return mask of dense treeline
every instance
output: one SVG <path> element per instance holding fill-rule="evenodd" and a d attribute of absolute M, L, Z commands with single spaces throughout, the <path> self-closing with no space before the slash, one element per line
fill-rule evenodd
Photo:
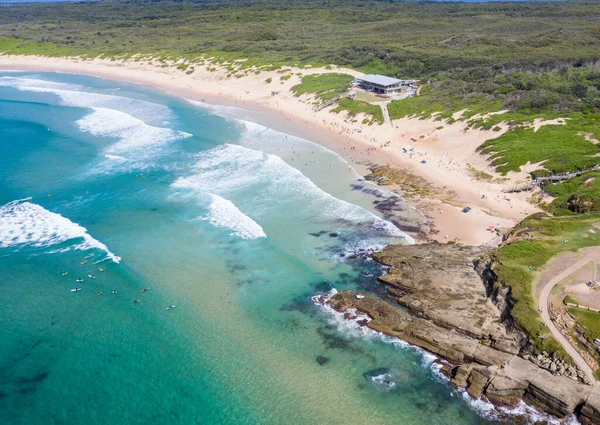
<path fill-rule="evenodd" d="M 3 8 L 0 14 L 0 35 L 67 46 L 79 51 L 102 52 L 111 54 L 173 52 L 192 56 L 213 51 L 252 57 L 274 62 L 334 63 L 338 65 L 383 72 L 400 77 L 422 77 L 456 69 L 502 66 L 542 66 L 561 61 L 578 62 L 596 59 L 600 56 L 600 29 L 597 23 L 600 16 L 600 6 L 597 2 L 521 3 L 475 3 L 385 2 L 350 0 L 301 1 L 264 0 L 260 1 L 182 2 L 155 2 L 151 1 L 39 4 L 16 5 Z"/>

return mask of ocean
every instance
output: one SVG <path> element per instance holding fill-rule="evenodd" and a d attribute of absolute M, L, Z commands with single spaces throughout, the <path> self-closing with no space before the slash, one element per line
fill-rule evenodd
<path fill-rule="evenodd" d="M 378 290 L 376 276 L 381 270 L 366 254 L 389 243 L 412 243 L 412 239 L 374 210 L 375 202 L 395 196 L 364 181 L 339 155 L 312 142 L 273 130 L 262 124 L 236 118 L 239 110 L 188 101 L 142 86 L 62 73 L 0 72 L 0 425 L 74 424 L 399 424 L 456 425 L 529 422 L 531 418 L 507 416 L 451 387 L 440 374 L 434 356 L 341 319 L 340 315 L 313 303 L 311 296 L 334 289 Z"/>

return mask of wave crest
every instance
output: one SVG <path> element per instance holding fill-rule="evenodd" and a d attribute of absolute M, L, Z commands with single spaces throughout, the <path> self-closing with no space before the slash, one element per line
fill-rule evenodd
<path fill-rule="evenodd" d="M 35 247 L 48 247 L 73 240 L 73 245 L 66 249 L 77 249 L 81 250 L 96 249 L 105 252 L 107 257 L 118 264 L 122 259 L 111 252 L 106 245 L 90 236 L 85 228 L 60 215 L 49 211 L 38 205 L 22 200 L 17 200 L 0 207 L 0 248 L 20 247 L 28 245 Z M 81 241 L 76 243 L 77 238 Z"/>
<path fill-rule="evenodd" d="M 232 233 L 244 239 L 266 238 L 266 234 L 261 226 L 237 208 L 234 203 L 217 195 L 211 194 L 212 199 L 209 208 L 209 212 L 207 216 L 200 218 L 208 221 L 212 224 L 218 227 L 223 227 L 232 230 Z"/>

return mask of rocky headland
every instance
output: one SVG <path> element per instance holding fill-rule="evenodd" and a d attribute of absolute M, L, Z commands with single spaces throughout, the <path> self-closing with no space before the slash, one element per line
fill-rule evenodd
<path fill-rule="evenodd" d="M 532 347 L 527 337 L 515 324 L 508 307 L 509 289 L 494 289 L 493 284 L 495 273 L 485 248 L 448 244 L 430 243 L 421 245 L 389 246 L 372 258 L 388 267 L 387 273 L 378 278 L 386 286 L 388 300 L 352 291 L 344 291 L 329 298 L 325 296 L 321 299 L 350 320 L 360 313 L 369 316 L 361 324 L 384 334 L 402 339 L 436 354 L 450 362 L 442 370 L 457 387 L 465 388 L 473 398 L 483 397 L 499 406 L 515 407 L 521 400 L 560 419 L 576 414 L 581 422 L 587 425 L 600 424 L 600 388 L 587 383 L 583 374 L 560 359 L 543 354 L 532 356 Z"/>

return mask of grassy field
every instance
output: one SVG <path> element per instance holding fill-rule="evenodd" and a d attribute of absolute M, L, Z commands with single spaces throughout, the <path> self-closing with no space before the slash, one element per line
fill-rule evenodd
<path fill-rule="evenodd" d="M 530 162 L 535 163 L 542 162 L 541 167 L 548 173 L 536 173 L 539 174 L 554 174 L 587 169 L 600 164 L 600 159 L 597 155 L 600 151 L 597 146 L 585 139 L 579 127 L 556 125 L 544 125 L 537 132 L 533 128 L 519 127 L 495 139 L 489 140 L 482 145 L 481 152 L 488 154 L 492 164 L 499 173 L 505 174 L 510 171 L 520 171 L 521 167 Z"/>
<path fill-rule="evenodd" d="M 563 302 L 566 303 L 570 303 L 578 305 L 582 305 L 582 304 L 578 299 L 571 295 L 567 295 L 564 299 Z"/>
<path fill-rule="evenodd" d="M 569 308 L 568 310 L 570 314 L 577 318 L 578 323 L 584 327 L 589 333 L 589 339 L 594 340 L 592 339 L 600 338 L 600 314 L 595 312 L 583 310 L 576 308 Z"/>
<path fill-rule="evenodd" d="M 522 240 L 501 247 L 493 253 L 499 264 L 497 271 L 500 285 L 510 286 L 513 301 L 512 312 L 520 327 L 526 331 L 539 350 L 544 350 L 548 352 L 561 351 L 557 342 L 550 336 L 550 332 L 543 323 L 539 314 L 534 296 L 534 284 L 539 277 L 537 272 L 554 256 L 561 252 L 568 251 L 574 251 L 582 247 L 600 245 L 600 233 L 590 234 L 588 231 L 594 223 L 600 221 L 600 215 L 579 216 L 559 218 L 550 218 L 540 214 L 526 219 L 517 226 L 516 231 L 525 231 L 532 236 L 532 240 Z M 579 236 L 584 233 L 589 234 L 585 239 Z M 562 243 L 565 239 L 569 243 Z"/>
<path fill-rule="evenodd" d="M 325 74 L 319 74 L 307 75 L 303 77 L 301 83 L 292 87 L 292 91 L 298 96 L 305 94 L 313 94 L 320 104 L 334 99 L 340 96 L 343 98 L 338 101 L 332 111 L 336 113 L 346 112 L 352 120 L 358 114 L 363 114 L 368 116 L 361 121 L 362 124 L 372 125 L 376 123 L 381 125 L 384 121 L 383 112 L 379 106 L 374 105 L 358 100 L 352 100 L 344 97 L 350 87 L 351 83 L 354 79 L 351 75 L 338 73 L 329 73 Z"/>

